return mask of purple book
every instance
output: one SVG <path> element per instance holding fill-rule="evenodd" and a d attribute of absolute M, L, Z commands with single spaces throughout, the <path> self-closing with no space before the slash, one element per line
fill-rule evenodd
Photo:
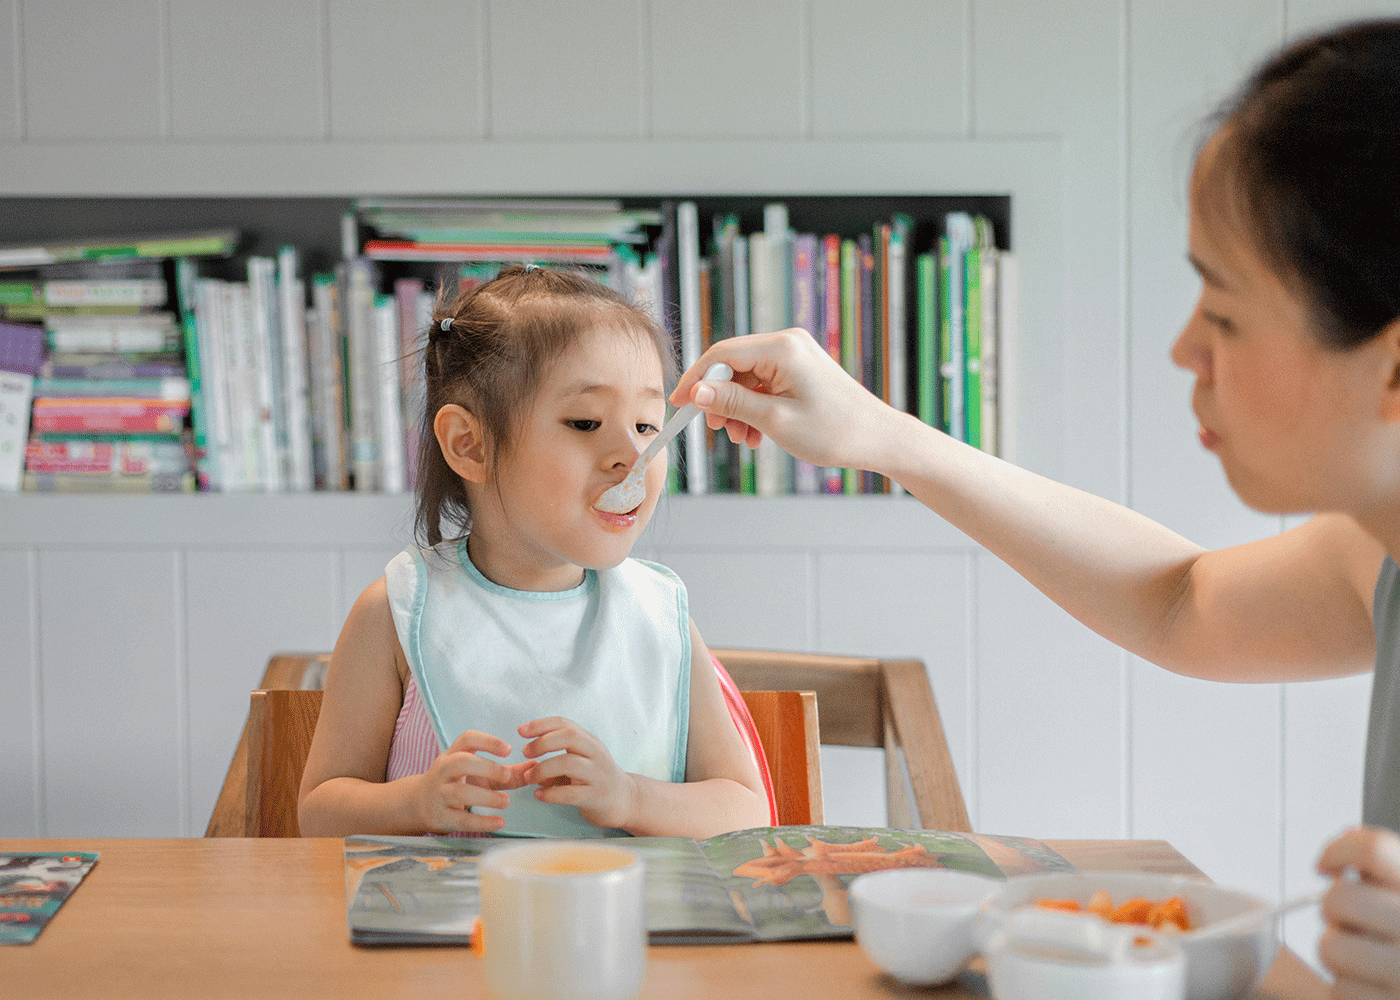
<path fill-rule="evenodd" d="M 42 360 L 43 344 L 43 326 L 0 321 L 0 369 L 31 375 L 37 374 Z"/>

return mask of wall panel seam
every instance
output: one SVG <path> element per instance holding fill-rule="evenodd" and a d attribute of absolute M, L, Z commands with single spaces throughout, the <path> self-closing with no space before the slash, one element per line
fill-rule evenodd
<path fill-rule="evenodd" d="M 31 548 L 27 552 L 29 587 L 29 609 L 31 709 L 32 769 L 31 773 L 33 804 L 33 834 L 39 838 L 47 835 L 46 811 L 47 793 L 44 748 L 42 645 L 40 622 L 39 550 Z"/>
<path fill-rule="evenodd" d="M 14 61 L 13 82 L 15 90 L 14 101 L 16 117 L 14 137 L 17 141 L 24 141 L 27 131 L 27 107 L 24 97 L 24 91 L 26 80 L 24 70 L 24 19 L 22 13 L 22 0 L 12 0 L 10 12 L 13 37 L 13 57 Z"/>
<path fill-rule="evenodd" d="M 177 801 L 180 836 L 190 836 L 193 825 L 191 747 L 189 690 L 188 589 L 186 551 L 177 547 L 171 552 L 173 581 L 172 593 L 174 640 L 175 724 L 176 763 L 177 771 Z"/>

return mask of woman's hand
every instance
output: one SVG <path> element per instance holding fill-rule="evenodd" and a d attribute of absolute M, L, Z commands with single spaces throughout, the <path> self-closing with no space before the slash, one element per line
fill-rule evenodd
<path fill-rule="evenodd" d="M 534 763 L 519 774 L 523 783 L 540 785 L 534 794 L 543 803 L 576 806 L 585 819 L 599 827 L 626 828 L 635 812 L 638 793 L 634 776 L 620 769 L 600 740 L 572 721 L 561 717 L 549 717 L 528 722 L 519 727 L 519 735 L 530 740 L 522 749 L 523 755 Z M 555 755 L 544 760 L 536 760 L 548 754 Z"/>
<path fill-rule="evenodd" d="M 1388 830 L 1368 827 L 1349 830 L 1326 847 L 1317 865 L 1320 873 L 1334 877 L 1334 883 L 1322 899 L 1322 913 L 1327 925 L 1319 944 L 1320 959 L 1336 978 L 1330 994 L 1338 1000 L 1354 998 L 1400 998 L 1400 837 Z"/>
<path fill-rule="evenodd" d="M 731 439 L 755 448 L 765 434 L 794 457 L 821 466 L 876 469 L 877 456 L 898 434 L 885 424 L 897 414 L 853 379 L 805 330 L 791 329 L 782 332 L 723 339 L 712 346 L 681 378 L 670 400 L 678 406 L 693 401 L 706 415 L 711 430 L 725 429 Z M 693 392 L 708 366 L 723 360 L 735 372 L 732 382 L 706 382 Z"/>
<path fill-rule="evenodd" d="M 412 796 L 412 807 L 419 820 L 419 829 L 446 832 L 491 832 L 503 828 L 504 816 L 492 814 L 476 814 L 469 811 L 472 807 L 504 809 L 510 804 L 506 790 L 522 786 L 519 775 L 503 765 L 479 756 L 483 752 L 504 757 L 511 752 L 505 740 L 477 731 L 467 731 L 457 738 L 449 748 L 438 756 L 428 770 L 416 778 L 417 785 Z"/>

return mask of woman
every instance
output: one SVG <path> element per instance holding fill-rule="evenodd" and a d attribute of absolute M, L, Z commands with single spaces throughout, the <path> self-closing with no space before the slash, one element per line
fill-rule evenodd
<path fill-rule="evenodd" d="M 1196 159 L 1190 183 L 1189 255 L 1203 282 L 1198 305 L 1172 350 L 1172 360 L 1196 376 L 1193 400 L 1202 445 L 1217 455 L 1235 492 L 1260 512 L 1321 512 L 1297 528 L 1257 542 L 1209 552 L 1137 513 L 1001 462 L 886 406 L 859 386 L 803 331 L 725 340 L 712 347 L 682 379 L 671 399 L 697 402 L 710 426 L 754 447 L 764 433 L 797 457 L 821 466 L 856 467 L 882 473 L 1004 560 L 1086 625 L 1134 653 L 1179 673 L 1218 680 L 1269 681 L 1314 679 L 1375 670 L 1361 828 L 1345 833 L 1324 850 L 1318 868 L 1336 879 L 1325 900 L 1321 958 L 1337 977 L 1334 996 L 1400 996 L 1400 724 L 1400 339 L 1400 20 L 1353 25 L 1297 44 L 1267 61 L 1225 111 Z M 701 383 L 701 372 L 721 360 L 738 372 L 733 383 Z"/>

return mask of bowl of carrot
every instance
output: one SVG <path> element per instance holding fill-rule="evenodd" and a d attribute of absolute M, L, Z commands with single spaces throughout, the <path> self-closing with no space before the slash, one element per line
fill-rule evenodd
<path fill-rule="evenodd" d="M 1110 923 L 1141 926 L 1176 941 L 1184 953 L 1186 968 L 1185 1000 L 1235 1000 L 1248 994 L 1271 965 L 1279 945 L 1277 921 L 1263 916 L 1270 907 L 1264 900 L 1245 892 L 1202 880 L 1180 876 L 1137 873 L 1078 872 L 1010 877 L 1002 891 L 983 905 L 979 918 L 978 937 L 984 946 L 1012 913 L 1026 907 L 1094 915 Z M 1258 910 L 1262 919 L 1215 933 L 1210 928 L 1215 924 Z"/>

